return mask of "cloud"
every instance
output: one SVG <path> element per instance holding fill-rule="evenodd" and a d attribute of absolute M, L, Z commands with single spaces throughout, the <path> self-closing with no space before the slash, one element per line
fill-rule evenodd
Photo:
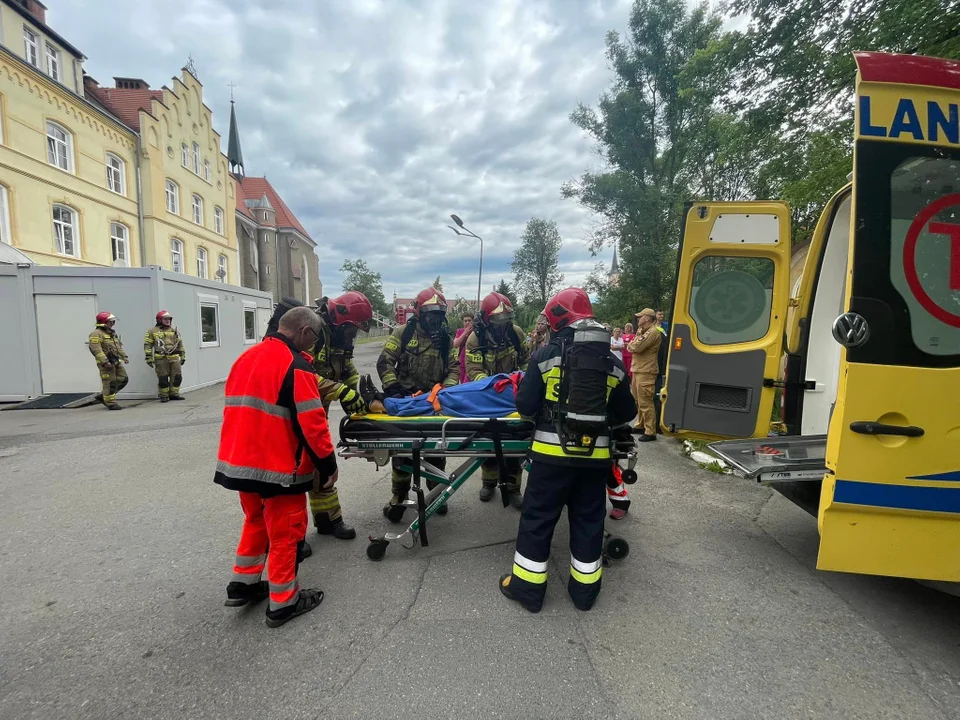
<path fill-rule="evenodd" d="M 142 0 L 119 13 L 107 0 L 89 0 L 85 4 L 50 3 L 49 23 L 89 56 L 86 70 L 105 84 L 113 75 L 142 77 L 156 87 L 168 82 L 192 54 L 218 129 L 225 139 L 229 114 L 229 82 L 236 83 L 237 110 L 248 175 L 266 175 L 317 242 L 325 292 L 338 292 L 343 259 L 362 257 L 383 276 L 385 294 L 411 295 L 440 275 L 448 294 L 470 296 L 476 292 L 477 242 L 457 237 L 447 227 L 450 212 L 458 213 L 473 231 L 484 237 L 484 288 L 510 276 L 509 264 L 526 222 L 532 215 L 557 220 L 564 242 L 560 264 L 568 282 L 579 282 L 596 264 L 583 243 L 593 220 L 577 203 L 560 198 L 560 185 L 598 163 L 590 142 L 567 118 L 578 102 L 594 103 L 611 81 L 603 52 L 606 31 L 626 28 L 630 0 L 489 0 L 481 4 L 449 0 L 332 0 L 322 3 L 203 0 Z"/>

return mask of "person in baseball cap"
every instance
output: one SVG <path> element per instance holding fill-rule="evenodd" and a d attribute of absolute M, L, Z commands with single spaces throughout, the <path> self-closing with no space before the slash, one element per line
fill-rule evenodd
<path fill-rule="evenodd" d="M 627 350 L 632 353 L 631 376 L 631 387 L 639 412 L 638 424 L 633 427 L 641 432 L 640 441 L 644 442 L 656 440 L 658 420 L 655 415 L 653 398 L 658 371 L 658 352 L 662 338 L 661 333 L 657 330 L 656 313 L 652 308 L 646 308 L 634 314 L 637 320 L 637 332 L 635 337 L 629 344 Z"/>

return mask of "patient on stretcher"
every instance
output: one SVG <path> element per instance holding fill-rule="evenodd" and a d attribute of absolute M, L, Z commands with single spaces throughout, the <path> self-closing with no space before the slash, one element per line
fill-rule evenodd
<path fill-rule="evenodd" d="M 514 415 L 516 411 L 514 395 L 523 373 L 518 371 L 512 374 L 498 374 L 480 380 L 444 388 L 437 384 L 430 393 L 423 393 L 401 398 L 386 398 L 376 389 L 370 376 L 362 377 L 360 385 L 360 392 L 372 412 L 382 412 L 395 417 L 440 415 L 450 417 L 485 418 L 500 418 Z"/>

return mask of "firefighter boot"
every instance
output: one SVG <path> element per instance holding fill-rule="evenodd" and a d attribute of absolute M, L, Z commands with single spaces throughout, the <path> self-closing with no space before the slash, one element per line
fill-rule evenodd
<path fill-rule="evenodd" d="M 483 502 L 489 502 L 494 497 L 496 486 L 496 482 L 494 481 L 489 484 L 485 481 L 484 482 L 479 493 L 479 499 Z"/>
<path fill-rule="evenodd" d="M 120 405 L 115 402 L 110 402 L 105 404 L 108 410 L 121 410 L 122 408 Z"/>
<path fill-rule="evenodd" d="M 227 587 L 227 599 L 223 604 L 228 607 L 238 607 L 253 603 L 260 602 L 268 597 L 268 583 L 264 581 L 249 584 L 238 582 L 230 582 Z"/>
<path fill-rule="evenodd" d="M 355 528 L 344 523 L 342 516 L 330 521 L 328 513 L 318 513 L 314 515 L 314 520 L 317 534 L 322 535 L 331 535 L 336 538 L 341 540 L 354 539 L 356 536 Z"/>
<path fill-rule="evenodd" d="M 383 515 L 392 523 L 398 524 L 403 522 L 403 515 L 406 507 L 400 503 L 408 499 L 408 490 L 401 492 L 394 492 L 389 503 L 383 507 Z"/>

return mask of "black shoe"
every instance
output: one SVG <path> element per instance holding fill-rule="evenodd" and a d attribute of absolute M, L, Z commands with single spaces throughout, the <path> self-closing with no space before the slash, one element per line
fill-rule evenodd
<path fill-rule="evenodd" d="M 406 507 L 398 504 L 388 503 L 383 508 L 383 515 L 392 523 L 398 524 L 403 522 L 403 515 Z"/>
<path fill-rule="evenodd" d="M 523 496 L 518 489 L 510 493 L 509 503 L 513 508 L 518 509 L 522 509 L 523 503 Z"/>
<path fill-rule="evenodd" d="M 313 552 L 311 545 L 305 541 L 301 541 L 297 547 L 297 563 L 301 563 L 306 559 L 312 556 Z"/>
<path fill-rule="evenodd" d="M 170 398 L 166 396 L 160 396 L 160 398 L 159 398 L 161 403 L 166 403 L 168 402 Z"/>
<path fill-rule="evenodd" d="M 181 401 L 186 399 L 182 396 L 178 395 L 170 395 L 169 398 L 172 401 Z"/>
<path fill-rule="evenodd" d="M 346 525 L 342 518 L 338 518 L 332 522 L 327 519 L 325 514 L 314 517 L 317 535 L 331 535 L 338 539 L 344 540 L 356 538 L 356 531 L 352 526 Z"/>
<path fill-rule="evenodd" d="M 495 486 L 483 485 L 479 493 L 479 499 L 483 502 L 489 502 L 493 497 L 495 493 Z"/>
<path fill-rule="evenodd" d="M 638 441 L 640 442 L 648 442 L 657 440 L 657 436 L 644 433 L 639 436 Z"/>
<path fill-rule="evenodd" d="M 265 581 L 249 584 L 234 581 L 229 583 L 227 587 L 227 599 L 223 604 L 228 607 L 238 607 L 253 603 L 260 602 L 268 597 L 268 585 Z"/>
<path fill-rule="evenodd" d="M 103 395 L 102 393 L 98 393 L 94 396 L 94 400 L 97 402 L 103 403 Z"/>
<path fill-rule="evenodd" d="M 296 617 L 312 611 L 320 605 L 323 599 L 324 595 L 322 590 L 307 589 L 301 590 L 296 604 L 282 608 L 278 610 L 272 610 L 268 609 L 266 612 L 266 625 L 271 628 L 277 628 Z"/>
<path fill-rule="evenodd" d="M 121 410 L 122 408 L 120 405 L 115 402 L 111 402 L 106 404 L 107 409 L 110 410 Z"/>
<path fill-rule="evenodd" d="M 541 610 L 542 605 L 534 607 L 531 607 L 523 603 L 515 597 L 509 587 L 510 581 L 513 575 L 508 573 L 500 577 L 499 588 L 502 595 L 508 599 L 518 603 L 530 612 L 536 614 Z"/>

